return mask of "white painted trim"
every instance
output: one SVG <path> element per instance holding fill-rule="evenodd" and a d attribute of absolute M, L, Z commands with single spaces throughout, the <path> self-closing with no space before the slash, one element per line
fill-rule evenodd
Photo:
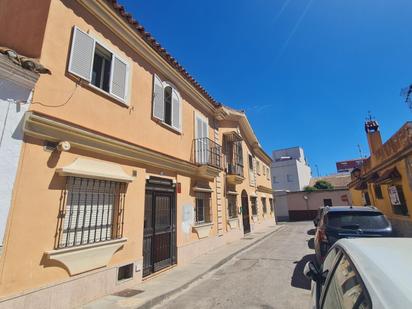
<path fill-rule="evenodd" d="M 227 191 L 226 194 L 229 195 L 233 195 L 237 196 L 238 194 L 238 192 L 234 191 Z"/>
<path fill-rule="evenodd" d="M 64 176 L 73 176 L 89 178 L 98 179 L 109 180 L 121 182 L 132 182 L 135 178 L 125 173 L 120 165 L 113 163 L 95 160 L 86 159 L 82 158 L 77 158 L 75 161 L 65 167 L 59 168 L 56 171 L 59 175 Z"/>
<path fill-rule="evenodd" d="M 23 87 L 27 89 L 33 89 L 40 75 L 37 73 L 27 70 L 16 64 L 11 61 L 6 55 L 0 54 L 0 79 L 8 80 L 14 83 L 19 86 Z"/>
<path fill-rule="evenodd" d="M 72 42 L 68 67 L 67 71 L 71 74 L 77 77 L 86 82 L 88 86 L 114 99 L 127 106 L 130 106 L 130 99 L 131 97 L 129 88 L 131 80 L 131 68 L 130 62 L 125 60 L 121 57 L 105 44 L 100 41 L 96 36 L 82 30 L 76 26 L 73 26 Z M 93 56 L 90 75 L 90 80 L 85 79 L 70 70 L 71 62 L 72 61 L 73 43 L 76 29 L 88 35 L 92 39 L 94 40 L 93 49 Z M 110 72 L 109 89 L 109 93 L 100 88 L 92 84 L 92 72 L 93 68 L 96 43 L 108 51 L 112 55 Z M 127 65 L 125 92 L 125 100 L 113 94 L 111 90 L 114 65 L 114 58 L 116 57 Z"/>
<path fill-rule="evenodd" d="M 202 224 L 197 224 L 193 226 L 193 228 L 196 232 L 198 236 L 199 240 L 200 239 L 208 237 L 211 230 L 213 226 L 213 223 L 200 223 Z"/>
<path fill-rule="evenodd" d="M 107 266 L 110 260 L 116 251 L 126 243 L 127 238 L 118 239 L 81 246 L 77 246 L 68 248 L 46 251 L 45 254 L 50 260 L 55 260 L 60 262 L 66 266 L 71 276 L 74 275 L 98 268 Z"/>
<path fill-rule="evenodd" d="M 235 229 L 239 227 L 239 223 L 238 223 L 239 221 L 237 217 L 235 218 L 229 218 L 227 221 L 227 222 L 231 229 Z"/>
<path fill-rule="evenodd" d="M 210 193 L 214 191 L 210 188 L 200 187 L 196 186 L 192 188 L 194 192 L 203 192 Z"/>

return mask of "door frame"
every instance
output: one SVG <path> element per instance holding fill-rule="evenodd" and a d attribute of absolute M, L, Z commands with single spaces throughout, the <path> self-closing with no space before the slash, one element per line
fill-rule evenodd
<path fill-rule="evenodd" d="M 247 234 L 251 232 L 251 228 L 249 210 L 249 198 L 246 191 L 244 189 L 241 194 L 241 198 L 242 218 L 242 222 L 244 234 Z"/>
<path fill-rule="evenodd" d="M 146 208 L 146 195 L 150 193 L 152 197 L 151 206 L 151 219 L 152 231 L 150 234 L 146 234 L 144 225 L 143 228 L 143 244 L 142 248 L 143 262 L 143 267 L 142 276 L 145 277 L 155 273 L 160 270 L 177 263 L 177 234 L 176 223 L 177 219 L 176 212 L 176 194 L 175 185 L 171 179 L 156 177 L 151 177 L 146 181 L 145 196 L 145 210 Z M 156 219 L 156 196 L 166 196 L 170 197 L 170 231 L 165 233 L 170 233 L 170 239 L 169 243 L 170 249 L 170 263 L 157 269 L 156 266 L 155 248 L 156 240 L 156 227 L 155 223 Z M 145 242 L 146 238 L 150 238 L 150 255 L 149 259 L 146 255 L 149 252 L 145 251 Z M 148 258 L 150 262 L 148 266 L 146 263 L 147 259 Z M 144 218 L 145 220 L 146 213 L 144 213 Z"/>

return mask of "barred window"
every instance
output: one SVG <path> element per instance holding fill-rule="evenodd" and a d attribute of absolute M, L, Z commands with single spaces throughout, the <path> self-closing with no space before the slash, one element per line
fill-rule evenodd
<path fill-rule="evenodd" d="M 383 196 L 381 186 L 379 184 L 375 184 L 374 186 L 374 190 L 376 198 L 379 199 L 383 199 Z"/>
<path fill-rule="evenodd" d="M 57 248 L 71 247 L 116 239 L 122 237 L 124 199 L 126 184 L 120 182 L 90 179 L 77 177 L 67 177 L 66 200 L 65 206 L 60 217 L 59 238 Z"/>
<path fill-rule="evenodd" d="M 227 197 L 228 203 L 228 217 L 231 218 L 237 218 L 237 211 L 236 200 L 236 196 L 232 195 L 231 195 Z"/>
<path fill-rule="evenodd" d="M 273 213 L 274 213 L 274 206 L 273 199 L 271 198 L 269 198 L 270 212 Z"/>
<path fill-rule="evenodd" d="M 262 205 L 262 209 L 264 214 L 267 214 L 267 211 L 266 198 L 261 198 Z"/>
<path fill-rule="evenodd" d="M 252 215 L 257 215 L 257 198 L 255 197 L 251 197 L 251 203 Z"/>
<path fill-rule="evenodd" d="M 206 192 L 197 192 L 196 195 L 195 215 L 195 219 L 197 224 L 202 223 L 210 223 L 211 221 L 211 209 L 210 204 L 211 194 Z"/>

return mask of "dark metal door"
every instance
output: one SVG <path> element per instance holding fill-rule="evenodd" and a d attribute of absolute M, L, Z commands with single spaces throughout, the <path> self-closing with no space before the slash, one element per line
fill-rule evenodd
<path fill-rule="evenodd" d="M 241 196 L 242 210 L 242 214 L 243 224 L 244 234 L 246 234 L 250 232 L 250 221 L 249 214 L 248 197 L 245 191 L 243 191 Z"/>
<path fill-rule="evenodd" d="M 143 256 L 143 277 L 151 274 L 176 263 L 176 222 L 175 199 L 174 188 L 151 188 L 147 187 L 146 191 L 145 202 L 144 229 Z"/>

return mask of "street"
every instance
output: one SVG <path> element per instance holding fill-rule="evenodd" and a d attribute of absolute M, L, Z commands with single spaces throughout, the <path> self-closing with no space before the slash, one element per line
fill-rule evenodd
<path fill-rule="evenodd" d="M 157 308 L 216 308 L 308 308 L 310 299 L 310 282 L 303 276 L 302 271 L 307 261 L 314 257 L 313 250 L 308 247 L 313 241 L 313 222 L 295 222 L 285 224 L 281 229 L 255 246 L 239 255 L 221 267 L 187 289 L 160 304 Z M 248 241 L 247 235 L 243 241 Z"/>

